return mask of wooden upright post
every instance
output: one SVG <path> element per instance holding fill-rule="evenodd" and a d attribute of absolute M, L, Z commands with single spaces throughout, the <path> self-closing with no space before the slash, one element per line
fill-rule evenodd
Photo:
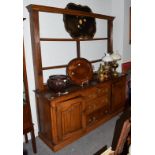
<path fill-rule="evenodd" d="M 31 36 L 32 49 L 33 57 L 33 62 L 35 78 L 35 82 L 36 90 L 40 90 L 39 91 L 44 89 L 43 83 L 43 79 L 42 64 L 41 56 L 40 41 L 39 24 L 39 12 L 37 11 L 33 11 L 35 10 L 28 9 L 30 14 L 30 20 Z"/>
<path fill-rule="evenodd" d="M 80 41 L 76 41 L 77 51 L 77 58 L 80 58 Z"/>
<path fill-rule="evenodd" d="M 112 54 L 113 52 L 113 20 L 108 20 L 108 45 L 107 43 L 108 49 L 108 53 Z"/>

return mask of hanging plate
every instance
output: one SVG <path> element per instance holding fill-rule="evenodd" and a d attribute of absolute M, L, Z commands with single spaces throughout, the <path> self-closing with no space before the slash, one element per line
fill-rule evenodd
<path fill-rule="evenodd" d="M 73 15 L 63 14 L 63 18 L 64 24 L 66 30 L 70 35 L 73 38 L 90 39 L 93 38 L 96 32 L 96 21 L 94 17 L 80 16 Z M 92 13 L 92 10 L 87 6 L 79 5 L 72 3 L 68 3 L 65 9 L 72 10 L 82 11 L 85 12 Z"/>
<path fill-rule="evenodd" d="M 90 62 L 84 58 L 76 58 L 72 60 L 71 60 L 67 66 L 67 73 L 72 82 L 79 85 L 83 85 L 85 83 L 89 82 L 91 79 L 93 75 L 93 71 L 92 66 Z"/>

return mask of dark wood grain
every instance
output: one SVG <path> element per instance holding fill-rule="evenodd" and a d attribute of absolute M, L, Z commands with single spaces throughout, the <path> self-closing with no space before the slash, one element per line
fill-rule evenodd
<path fill-rule="evenodd" d="M 42 65 L 41 50 L 40 45 L 40 41 L 39 24 L 39 15 L 38 11 L 31 11 L 30 13 L 30 17 L 31 37 L 32 46 L 33 62 L 35 78 L 35 81 L 36 89 L 38 89 L 42 90 L 43 88 L 43 78 Z"/>
<path fill-rule="evenodd" d="M 93 17 L 101 19 L 109 20 L 113 20 L 115 17 L 104 15 L 93 13 L 88 13 L 86 12 L 73 10 L 60 8 L 46 6 L 38 5 L 34 5 L 32 4 L 28 6 L 27 7 L 29 11 L 35 10 L 33 11 L 47 12 L 51 13 L 66 14 L 73 15 L 82 16 Z"/>
<path fill-rule="evenodd" d="M 42 67 L 42 71 L 43 70 L 55 69 L 66 68 L 68 64 L 66 64 L 62 65 L 54 66 Z M 90 61 L 90 63 L 102 62 L 101 61 L 103 60 L 101 59 L 98 59 Z"/>
<path fill-rule="evenodd" d="M 102 40 L 106 40 L 109 38 L 99 38 L 85 39 L 78 39 L 64 38 L 40 38 L 40 41 L 80 41 L 78 42 L 83 41 L 89 41 Z"/>
<path fill-rule="evenodd" d="M 112 86 L 112 97 L 113 95 L 112 99 L 112 103 L 113 103 L 111 107 L 111 111 L 113 111 L 113 112 L 118 110 L 121 107 L 125 105 L 126 95 L 126 76 L 125 76 L 120 79 L 122 80 L 117 80 L 117 79 L 113 81 Z"/>
<path fill-rule="evenodd" d="M 67 67 L 67 64 L 63 65 L 54 66 L 42 67 L 42 71 L 43 70 L 56 69 L 63 68 Z"/>
<path fill-rule="evenodd" d="M 77 58 L 80 58 L 80 42 L 78 41 L 76 41 L 77 53 Z"/>
<path fill-rule="evenodd" d="M 74 89 L 67 94 L 58 96 L 57 94 L 56 96 L 50 91 L 45 91 L 38 93 L 38 97 L 40 101 L 39 103 L 39 107 L 42 112 L 40 113 L 41 117 L 41 123 L 40 132 L 41 138 L 52 150 L 56 151 L 62 148 L 68 144 L 76 140 L 82 136 L 96 128 L 116 115 L 124 109 L 124 99 L 125 93 L 121 93 L 124 91 L 126 75 L 119 75 L 119 77 L 113 78 L 103 82 L 98 82 L 95 84 L 80 88 Z M 115 97 L 120 96 L 119 102 L 116 102 Z M 50 99 L 48 95 L 51 95 Z M 119 105 L 117 108 L 117 103 Z M 120 88 L 121 85 L 121 90 Z"/>
<path fill-rule="evenodd" d="M 109 20 L 108 21 L 108 51 L 107 52 L 111 54 L 113 53 L 113 21 Z"/>

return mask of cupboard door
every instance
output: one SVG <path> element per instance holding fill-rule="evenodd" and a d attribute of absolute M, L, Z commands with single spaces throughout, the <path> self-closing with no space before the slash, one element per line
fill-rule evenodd
<path fill-rule="evenodd" d="M 57 120 L 58 136 L 60 140 L 64 140 L 68 138 L 73 136 L 74 135 L 82 133 L 84 130 L 85 122 L 84 117 L 85 117 L 83 113 L 84 108 L 84 104 L 81 98 L 79 96 L 78 98 L 74 98 L 70 100 L 65 101 L 58 105 L 57 110 Z"/>
<path fill-rule="evenodd" d="M 126 77 L 122 77 L 124 78 L 121 78 L 113 82 L 112 87 L 112 107 L 111 107 L 113 112 L 122 108 L 123 108 L 123 107 L 125 103 L 125 98 L 126 82 Z"/>

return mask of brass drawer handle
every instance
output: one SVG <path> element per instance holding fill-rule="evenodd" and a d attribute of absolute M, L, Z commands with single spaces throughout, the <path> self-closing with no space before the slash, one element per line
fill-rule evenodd
<path fill-rule="evenodd" d="M 88 122 L 91 123 L 92 122 L 92 118 L 89 118 Z"/>
<path fill-rule="evenodd" d="M 89 118 L 88 122 L 91 123 L 95 121 L 96 121 L 96 117 L 91 117 L 93 118 Z"/>
<path fill-rule="evenodd" d="M 108 98 L 105 98 L 104 103 L 108 103 Z"/>
<path fill-rule="evenodd" d="M 102 88 L 98 88 L 97 91 L 97 93 L 100 93 L 98 94 L 103 93 L 108 93 L 109 88 L 108 90 L 108 88 L 103 89 L 105 88 L 100 89 Z"/>
<path fill-rule="evenodd" d="M 97 93 L 101 93 L 102 91 L 102 89 L 97 89 Z"/>
<path fill-rule="evenodd" d="M 98 96 L 96 94 L 92 94 L 87 96 L 90 100 L 92 98 L 96 98 Z"/>
<path fill-rule="evenodd" d="M 108 110 L 105 110 L 104 113 L 107 114 L 108 112 Z"/>
<path fill-rule="evenodd" d="M 97 120 L 96 119 L 96 117 L 93 117 L 93 121 Z"/>

